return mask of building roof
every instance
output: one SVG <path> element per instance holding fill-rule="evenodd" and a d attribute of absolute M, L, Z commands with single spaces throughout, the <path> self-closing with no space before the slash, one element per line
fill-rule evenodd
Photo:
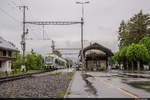
<path fill-rule="evenodd" d="M 0 36 L 0 49 L 7 50 L 16 51 L 20 51 L 10 43 L 9 42 L 5 40 Z"/>
<path fill-rule="evenodd" d="M 94 49 L 100 50 L 106 53 L 107 55 L 112 56 L 113 56 L 113 54 L 111 50 L 97 43 L 94 43 L 88 46 L 83 49 L 83 53 L 85 56 L 85 52 L 89 50 Z"/>

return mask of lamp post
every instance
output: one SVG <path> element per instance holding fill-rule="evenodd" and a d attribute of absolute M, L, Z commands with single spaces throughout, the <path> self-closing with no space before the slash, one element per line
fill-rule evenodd
<path fill-rule="evenodd" d="M 83 57 L 83 32 L 84 18 L 84 4 L 86 4 L 91 3 L 89 1 L 83 2 L 84 1 L 80 2 L 76 2 L 76 4 L 81 4 L 82 6 L 82 11 L 81 24 L 81 55 L 82 65 L 84 60 Z"/>

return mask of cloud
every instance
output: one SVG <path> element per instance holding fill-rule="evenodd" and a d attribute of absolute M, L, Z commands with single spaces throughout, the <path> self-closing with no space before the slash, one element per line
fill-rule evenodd
<path fill-rule="evenodd" d="M 92 41 L 93 41 L 97 42 L 109 48 L 114 52 L 118 51 L 117 31 L 120 23 L 122 19 L 126 20 L 126 21 L 136 13 L 137 13 L 142 9 L 144 13 L 149 13 L 150 11 L 150 0 L 90 0 L 90 3 L 85 5 L 85 13 L 84 36 L 84 40 L 88 40 L 84 43 L 84 46 L 90 45 L 88 44 Z M 29 21 L 65 21 L 80 21 L 81 17 L 81 5 L 77 5 L 75 2 L 79 0 L 23 0 L 16 0 L 14 1 L 18 6 L 22 3 L 28 5 L 29 9 L 26 12 L 26 20 Z M 7 40 L 14 42 L 14 43 L 21 51 L 20 45 L 22 30 L 22 24 L 19 22 L 22 22 L 22 11 L 17 8 L 14 4 L 12 4 L 10 0 L 0 0 L 0 7 L 5 10 L 8 14 L 12 16 L 16 19 L 20 21 L 18 22 L 15 21 L 7 15 L 0 11 L 0 35 Z M 55 42 L 56 40 L 56 46 L 59 47 L 74 47 L 78 48 L 81 47 L 81 26 L 79 23 L 78 25 L 62 26 L 55 26 L 51 25 L 49 26 L 45 26 L 45 38 L 49 37 L 49 38 L 54 40 Z M 27 25 L 28 28 L 29 26 L 29 32 L 28 37 L 31 37 L 35 40 L 31 41 L 27 41 L 27 50 L 30 51 L 32 47 L 33 48 L 38 52 L 44 54 L 50 51 L 51 41 L 42 40 L 40 41 L 35 39 L 42 39 L 43 37 L 42 31 L 42 26 L 31 25 Z"/>

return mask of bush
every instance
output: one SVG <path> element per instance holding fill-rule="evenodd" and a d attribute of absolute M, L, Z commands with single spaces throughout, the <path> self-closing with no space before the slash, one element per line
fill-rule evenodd
<path fill-rule="evenodd" d="M 22 64 L 23 64 L 23 59 L 22 55 L 18 53 L 17 56 L 17 58 L 15 62 L 12 62 L 13 69 L 16 70 L 16 69 L 20 69 Z"/>
<path fill-rule="evenodd" d="M 106 68 L 104 67 L 98 67 L 97 70 L 100 71 L 106 71 Z"/>
<path fill-rule="evenodd" d="M 43 63 L 43 59 L 41 55 L 37 54 L 35 52 L 34 53 L 32 49 L 31 54 L 26 55 L 26 66 L 27 70 L 40 70 Z"/>

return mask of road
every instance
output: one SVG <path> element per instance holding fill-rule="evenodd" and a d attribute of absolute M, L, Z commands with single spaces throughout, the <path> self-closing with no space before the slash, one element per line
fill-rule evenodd
<path fill-rule="evenodd" d="M 72 85 L 70 91 L 70 95 L 68 95 L 68 98 L 88 98 L 150 98 L 150 93 L 145 91 L 145 90 L 134 88 L 128 85 L 127 82 L 136 80 L 139 81 L 150 81 L 150 79 L 136 78 L 129 77 L 125 77 L 119 76 L 120 75 L 116 72 L 87 72 L 83 74 L 81 73 L 83 72 L 76 72 L 76 73 L 74 77 Z"/>

